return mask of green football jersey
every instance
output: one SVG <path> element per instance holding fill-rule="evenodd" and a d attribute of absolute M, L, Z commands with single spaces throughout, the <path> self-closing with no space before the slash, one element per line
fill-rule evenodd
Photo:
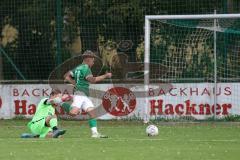
<path fill-rule="evenodd" d="M 86 78 L 89 76 L 93 75 L 92 74 L 91 70 L 87 64 L 81 64 L 72 71 L 74 79 L 76 83 L 75 87 L 76 91 L 81 91 L 85 93 L 87 95 L 89 95 L 89 83 Z"/>
<path fill-rule="evenodd" d="M 52 108 L 54 107 L 50 104 L 44 104 L 44 102 L 49 98 L 45 98 L 41 100 L 37 107 L 35 114 L 32 119 L 32 123 L 33 122 L 37 121 L 48 116 L 55 115 L 55 108 Z"/>

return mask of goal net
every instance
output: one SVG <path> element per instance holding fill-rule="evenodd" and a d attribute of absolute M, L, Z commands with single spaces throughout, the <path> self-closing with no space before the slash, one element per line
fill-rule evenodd
<path fill-rule="evenodd" d="M 214 116 L 218 115 L 222 118 L 223 114 L 218 113 L 217 106 L 225 102 L 222 97 L 228 98 L 228 102 L 232 105 L 231 112 L 233 115 L 238 108 L 234 108 L 234 104 L 238 102 L 237 95 L 237 86 L 234 87 L 232 82 L 239 82 L 240 78 L 240 16 L 239 14 L 213 14 L 211 15 L 199 15 L 145 16 L 145 85 L 149 85 L 146 89 L 149 91 L 154 88 L 159 88 L 149 93 L 145 113 L 159 117 L 166 116 L 171 117 L 180 116 L 188 116 L 196 118 L 208 116 Z M 194 107 L 191 104 L 187 105 L 186 100 L 194 101 L 194 104 L 206 104 L 213 105 L 209 113 L 206 107 Z M 181 105 L 181 115 L 168 106 L 181 103 L 185 104 L 185 111 Z M 162 87 L 171 84 L 167 89 L 160 90 Z M 163 105 L 160 106 L 157 100 L 163 100 Z M 153 97 L 149 102 L 149 95 Z"/>

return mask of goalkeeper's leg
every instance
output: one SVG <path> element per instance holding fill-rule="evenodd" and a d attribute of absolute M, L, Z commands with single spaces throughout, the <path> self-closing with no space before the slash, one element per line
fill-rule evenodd
<path fill-rule="evenodd" d="M 46 137 L 44 136 L 48 137 L 57 138 L 61 135 L 65 134 L 66 130 L 62 130 L 57 127 L 58 125 L 57 116 L 55 115 L 53 116 L 48 116 L 45 121 L 45 124 L 46 132 L 42 133 L 40 136 L 40 137 L 42 136 Z"/>

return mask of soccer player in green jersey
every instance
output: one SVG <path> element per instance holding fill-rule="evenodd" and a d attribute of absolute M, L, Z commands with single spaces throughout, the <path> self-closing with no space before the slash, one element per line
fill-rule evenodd
<path fill-rule="evenodd" d="M 81 109 L 88 113 L 89 117 L 90 115 L 89 125 L 91 129 L 93 139 L 94 138 L 107 138 L 107 136 L 103 135 L 100 134 L 97 130 L 97 122 L 95 118 L 94 112 L 91 112 L 94 108 L 92 101 L 88 98 L 89 94 L 89 83 L 96 83 L 101 81 L 105 79 L 106 78 L 111 78 L 112 74 L 111 73 L 107 73 L 103 75 L 95 77 L 92 75 L 91 68 L 94 64 L 95 56 L 95 54 L 91 51 L 88 50 L 83 53 L 82 58 L 83 56 L 83 62 L 73 70 L 68 72 L 64 75 L 65 80 L 69 82 L 76 87 L 75 88 L 75 89 L 73 97 L 73 102 L 71 106 L 66 104 L 67 105 L 62 105 L 62 106 L 70 115 L 75 116 L 79 114 L 81 110 Z"/>
<path fill-rule="evenodd" d="M 62 135 L 67 131 L 65 130 L 58 129 L 57 124 L 57 117 L 55 113 L 55 107 L 61 104 L 62 102 L 62 96 L 61 91 L 57 89 L 53 89 L 50 95 L 50 98 L 43 98 L 38 105 L 36 110 L 35 114 L 32 119 L 27 125 L 30 130 L 32 134 L 25 133 L 20 136 L 23 138 L 57 138 L 61 135 Z"/>

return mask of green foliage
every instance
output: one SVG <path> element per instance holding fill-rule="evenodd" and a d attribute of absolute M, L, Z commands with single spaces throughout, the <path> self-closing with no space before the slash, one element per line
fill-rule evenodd
<path fill-rule="evenodd" d="M 136 61 L 136 50 L 143 40 L 144 32 L 144 15 L 171 14 L 202 14 L 213 13 L 214 9 L 219 13 L 239 13 L 238 7 L 239 2 L 235 0 L 230 1 L 226 0 L 194 0 L 170 0 L 166 1 L 158 0 L 92 0 L 61 0 L 62 4 L 62 27 L 61 52 L 62 62 L 66 60 L 67 58 L 81 54 L 81 51 L 88 49 L 99 51 L 98 42 L 99 35 L 103 36 L 107 42 L 109 40 L 118 43 L 123 40 L 130 40 L 133 44 L 132 48 L 123 52 L 129 56 L 130 61 Z M 6 46 L 1 46 L 9 55 L 17 66 L 27 79 L 47 79 L 48 75 L 56 65 L 56 60 L 59 55 L 56 50 L 56 26 L 56 2 L 61 1 L 45 0 L 1 0 L 0 5 L 0 32 L 7 23 L 16 28 L 19 33 L 17 40 L 13 44 Z M 200 63 L 194 66 L 190 66 L 182 73 L 182 77 L 187 77 L 190 75 L 194 77 L 201 76 L 207 77 L 213 71 L 206 69 L 201 73 L 196 72 L 198 67 L 205 67 L 209 58 L 206 53 L 200 61 L 198 57 Z M 152 58 L 156 58 L 161 61 L 165 59 L 170 46 L 163 44 L 157 44 L 155 48 L 151 49 L 154 54 Z M 5 79 L 20 79 L 7 61 L 4 61 L 4 68 L 3 70 Z M 165 39 L 167 43 L 176 41 L 174 36 L 166 35 L 161 39 Z M 79 43 L 78 47 L 73 50 L 73 44 Z M 206 67 L 211 69 L 211 66 Z M 176 44 L 169 44 L 173 46 Z"/>
<path fill-rule="evenodd" d="M 240 120 L 240 116 L 238 115 L 231 115 L 224 117 L 224 120 L 230 122 L 228 121 L 235 122 L 239 122 Z"/>

